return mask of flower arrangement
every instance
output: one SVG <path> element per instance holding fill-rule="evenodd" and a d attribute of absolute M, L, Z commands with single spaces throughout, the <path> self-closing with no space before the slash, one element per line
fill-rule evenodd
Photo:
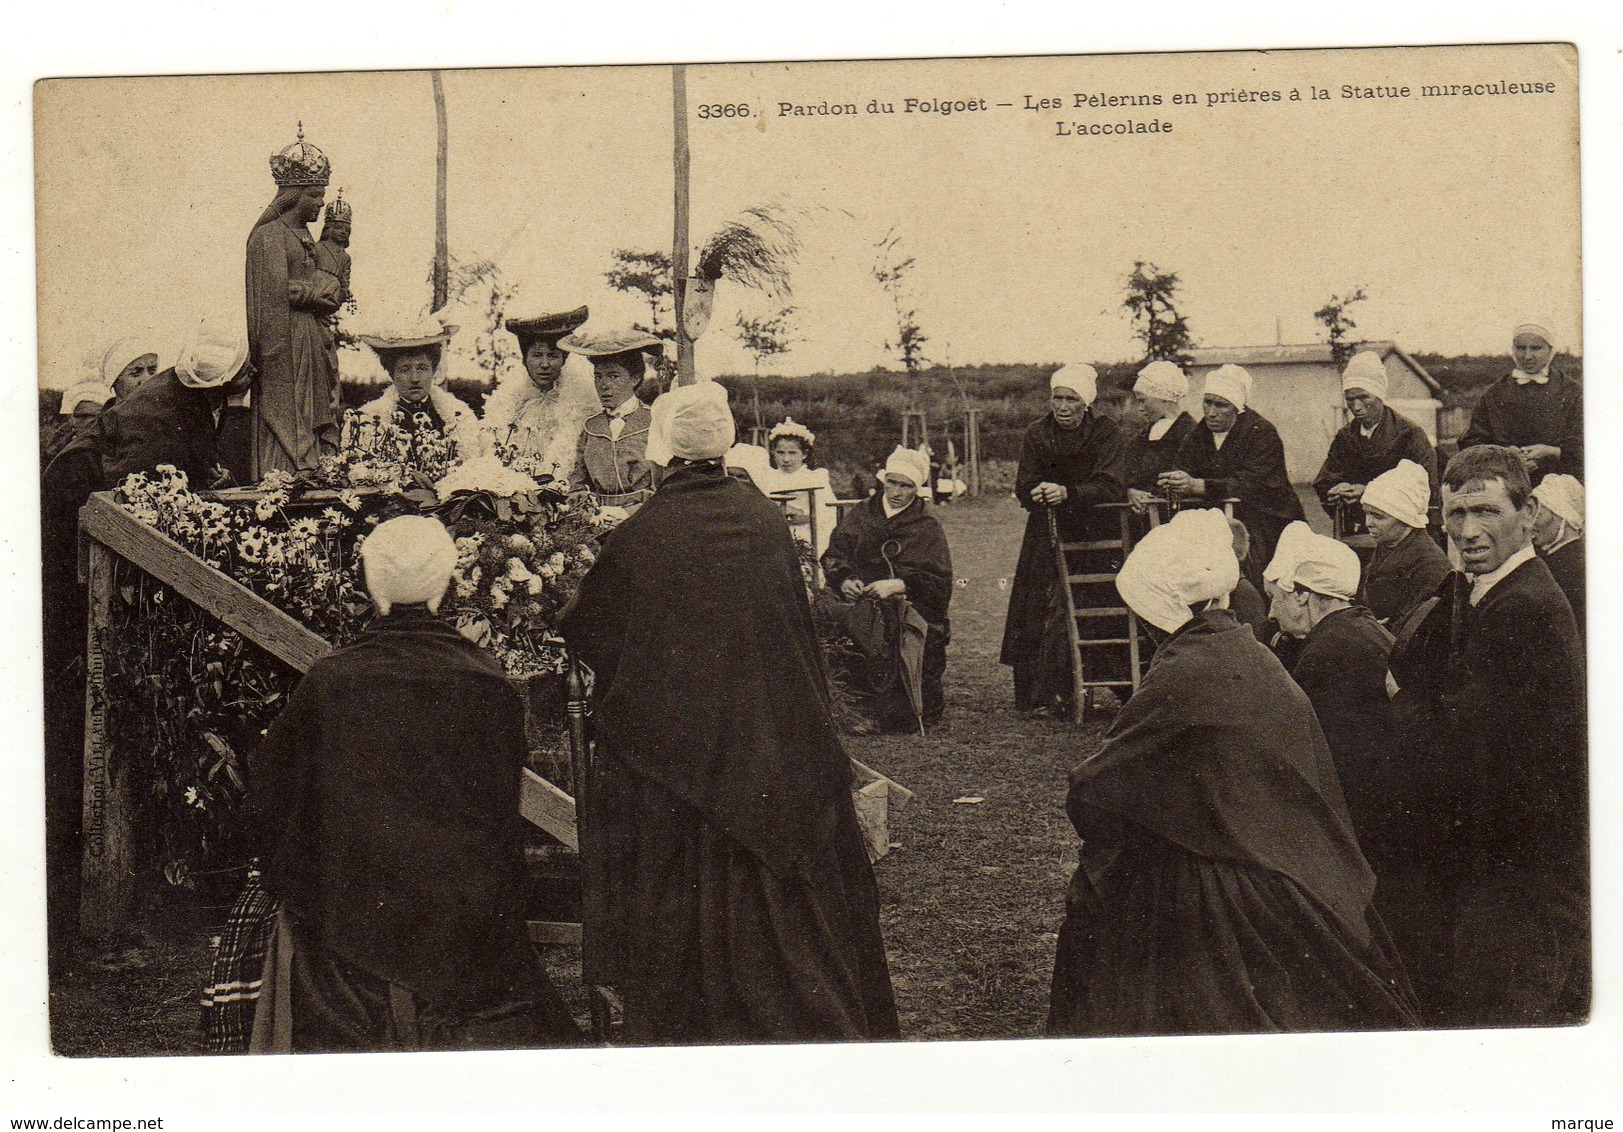
<path fill-rule="evenodd" d="M 309 480 L 313 485 L 337 488 L 373 487 L 396 492 L 415 487 L 422 488 L 444 478 L 460 461 L 457 443 L 442 432 L 431 428 L 428 416 L 419 412 L 411 422 L 404 411 L 397 409 L 390 420 L 381 420 L 349 408 L 344 412 L 338 454 L 323 457 L 317 471 Z"/>

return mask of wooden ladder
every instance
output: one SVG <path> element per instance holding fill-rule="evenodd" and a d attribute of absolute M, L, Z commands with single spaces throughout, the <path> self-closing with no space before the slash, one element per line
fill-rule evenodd
<path fill-rule="evenodd" d="M 1118 551 L 1124 559 L 1133 544 L 1126 505 L 1107 505 L 1118 510 L 1119 532 L 1117 538 L 1065 541 L 1061 539 L 1054 510 L 1050 508 L 1046 512 L 1050 540 L 1054 555 L 1056 575 L 1062 582 L 1072 681 L 1072 723 L 1085 721 L 1089 689 L 1101 688 L 1137 690 L 1142 677 L 1143 663 L 1140 622 L 1135 613 L 1124 604 L 1100 605 L 1079 603 L 1076 587 L 1114 583 L 1115 572 L 1092 571 L 1072 572 L 1069 556 L 1076 553 Z M 1090 665 L 1087 650 L 1120 649 L 1126 653 L 1128 679 L 1088 679 Z M 1120 618 L 1126 626 L 1124 635 L 1102 637 L 1084 636 L 1079 627 L 1081 621 L 1101 618 Z"/>

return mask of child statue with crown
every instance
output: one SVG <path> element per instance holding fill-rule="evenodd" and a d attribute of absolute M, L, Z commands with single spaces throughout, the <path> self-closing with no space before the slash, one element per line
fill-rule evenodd
<path fill-rule="evenodd" d="M 337 451 L 339 436 L 337 403 L 338 376 L 329 320 L 344 300 L 341 277 L 324 268 L 307 226 L 321 214 L 331 166 L 323 152 L 304 141 L 301 123 L 296 141 L 270 158 L 270 169 L 278 191 L 255 225 L 246 244 L 246 313 L 251 362 L 256 372 L 252 401 L 254 426 L 253 473 L 257 480 L 273 469 L 293 473 L 316 468 L 322 456 Z"/>

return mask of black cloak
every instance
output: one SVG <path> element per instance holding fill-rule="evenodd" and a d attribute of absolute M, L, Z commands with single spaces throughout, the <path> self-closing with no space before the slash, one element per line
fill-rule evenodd
<path fill-rule="evenodd" d="M 1141 687 L 1116 717 L 1103 748 L 1073 771 L 1067 809 L 1083 842 L 1082 860 L 1072 880 L 1057 951 L 1049 1029 L 1063 1035 L 1174 1034 L 1403 1028 L 1417 1024 L 1406 982 L 1371 903 L 1376 882 L 1355 841 L 1329 751 L 1306 698 L 1273 656 L 1225 609 L 1199 614 L 1161 646 Z"/>
<path fill-rule="evenodd" d="M 851 767 L 830 719 L 826 683 L 795 542 L 779 510 L 756 490 L 726 476 L 719 463 L 677 466 L 644 506 L 610 535 L 562 622 L 572 649 L 593 671 L 597 746 L 581 814 L 586 977 L 618 988 L 624 1002 L 627 1041 L 650 1043 L 858 1040 L 895 1036 L 897 1022 L 878 922 L 877 890 L 851 802 Z"/>

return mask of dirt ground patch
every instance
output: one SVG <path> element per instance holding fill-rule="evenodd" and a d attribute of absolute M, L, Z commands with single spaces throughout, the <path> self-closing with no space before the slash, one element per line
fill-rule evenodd
<path fill-rule="evenodd" d="M 960 584 L 954 591 L 946 718 L 929 736 L 851 737 L 850 753 L 917 792 L 911 805 L 891 817 L 891 840 L 900 846 L 877 865 L 886 938 L 904 1038 L 915 1040 L 1016 1038 L 1041 1036 L 1065 884 L 1075 863 L 1077 842 L 1063 811 L 1067 771 L 1098 745 L 1104 726 L 1023 720 L 1014 711 L 1008 673 L 996 661 L 1025 515 L 1006 495 L 940 507 Z M 197 999 L 209 966 L 209 936 L 218 931 L 218 915 L 174 899 L 143 917 L 142 929 L 116 948 L 78 948 L 53 978 L 50 1011 L 54 1047 L 62 1055 L 100 1057 L 200 1053 Z M 555 948 L 547 964 L 567 996 L 584 1014 L 577 957 Z"/>

